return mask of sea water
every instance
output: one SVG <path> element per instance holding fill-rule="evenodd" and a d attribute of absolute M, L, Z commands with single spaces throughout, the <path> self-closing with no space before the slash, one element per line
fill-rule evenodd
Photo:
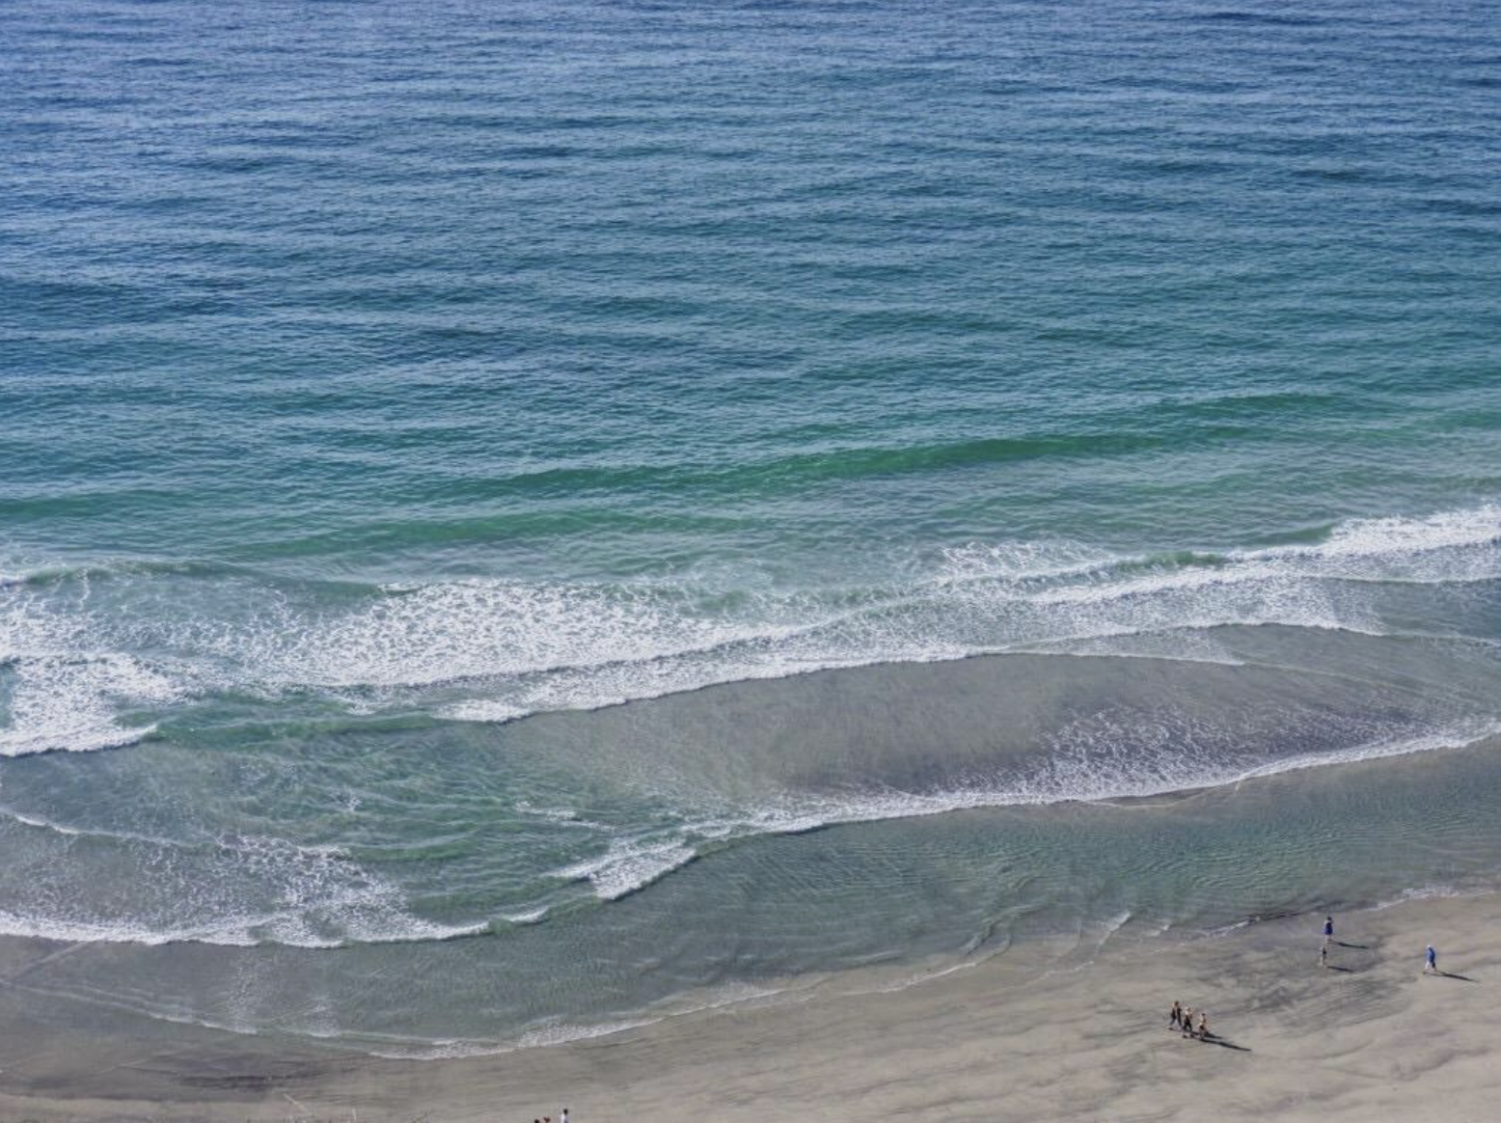
<path fill-rule="evenodd" d="M 1046 2 L 197 3 L 13 0 L 0 17 L 0 933 L 77 944 L 25 984 L 50 1002 L 424 1055 L 557 1040 L 879 963 L 961 963 L 1037 935 L 1078 941 L 1206 931 L 1262 913 L 1485 885 L 1501 853 L 1501 664 L 1501 112 L 1501 17 L 1490 3 Z"/>

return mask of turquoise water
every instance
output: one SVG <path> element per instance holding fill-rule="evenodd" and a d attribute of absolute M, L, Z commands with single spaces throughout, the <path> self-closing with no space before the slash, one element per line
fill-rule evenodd
<path fill-rule="evenodd" d="M 46 995 L 251 1030 L 400 1044 L 508 1042 L 862 964 L 986 954 L 1031 934 L 1196 931 L 1267 911 L 1482 881 L 1501 853 L 1488 741 L 1501 727 L 1501 405 L 1496 358 L 1501 337 L 1501 20 L 1494 4 L 590 3 L 22 3 L 0 16 L 0 841 L 0 932 L 82 945 L 33 984 Z M 1211 858 L 1183 848 L 1186 831 L 1227 839 Z"/>

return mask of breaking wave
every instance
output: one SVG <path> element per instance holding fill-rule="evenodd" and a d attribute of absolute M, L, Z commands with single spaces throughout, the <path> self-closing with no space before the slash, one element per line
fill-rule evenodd
<path fill-rule="evenodd" d="M 235 691 L 270 697 L 311 690 L 357 714 L 396 708 L 461 721 L 509 721 L 542 711 L 595 708 L 724 683 L 875 663 L 932 661 L 1019 650 L 1088 651 L 1101 643 L 1168 634 L 1196 637 L 1173 647 L 1177 657 L 1215 660 L 1214 628 L 1271 624 L 1382 635 L 1430 631 L 1463 635 L 1463 619 L 1437 619 L 1420 628 L 1400 595 L 1415 586 L 1462 596 L 1467 585 L 1501 578 L 1501 505 L 1417 517 L 1357 519 L 1324 530 L 1315 541 L 1224 551 L 1182 551 L 1125 558 L 1067 542 L 962 546 L 891 562 L 891 579 L 859 585 L 790 587 L 752 574 L 606 584 L 567 584 L 475 579 L 411 586 L 289 584 L 238 571 L 162 564 L 45 571 L 0 587 L 0 755 L 119 747 L 149 735 L 163 717 L 207 693 Z"/>

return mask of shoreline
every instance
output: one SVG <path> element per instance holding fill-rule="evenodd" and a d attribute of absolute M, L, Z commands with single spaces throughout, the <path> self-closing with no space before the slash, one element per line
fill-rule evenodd
<path fill-rule="evenodd" d="M 664 1017 L 654 1023 L 560 1044 L 463 1059 L 389 1060 L 179 1027 L 175 1044 L 132 1033 L 128 1014 L 102 1017 L 96 1041 L 55 1035 L 36 1011 L 15 1018 L 0 1052 L 0 1119 L 93 1123 L 134 1119 L 236 1121 L 554 1118 L 566 1103 L 574 1120 L 861 1120 L 878 1117 L 972 1120 L 1190 1117 L 1309 1119 L 1483 1119 L 1501 1091 L 1501 1015 L 1484 999 L 1487 983 L 1501 976 L 1501 893 L 1417 898 L 1338 915 L 1329 968 L 1318 967 L 1320 914 L 1253 921 L 1218 935 L 1108 943 L 1076 962 L 1047 941 L 1012 946 L 1000 955 L 901 986 L 867 986 L 880 972 L 842 974 L 809 991 L 806 1000 L 735 1004 Z M 1209 1013 L 1212 1042 L 1189 1041 L 1166 1029 L 1167 1007 L 1176 999 Z M 1424 944 L 1437 946 L 1445 977 L 1421 977 Z M 6 1002 L 25 1007 L 14 969 L 6 969 Z"/>

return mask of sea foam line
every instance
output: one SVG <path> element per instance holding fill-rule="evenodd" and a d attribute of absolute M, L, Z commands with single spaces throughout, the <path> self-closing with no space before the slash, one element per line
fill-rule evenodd
<path fill-rule="evenodd" d="M 610 902 L 644 889 L 695 860 L 706 843 L 742 842 L 763 835 L 804 833 L 829 827 L 997 807 L 1106 802 L 1226 787 L 1294 771 L 1465 747 L 1501 734 L 1501 722 L 1471 724 L 1412 737 L 1377 740 L 1358 746 L 1190 775 L 1148 765 L 1136 779 L 1105 772 L 1093 784 L 1061 783 L 1045 773 L 1004 786 L 959 788 L 930 792 L 893 791 L 849 797 L 796 797 L 745 815 L 689 821 L 669 838 L 613 838 L 604 854 L 559 869 L 554 876 L 567 881 L 588 881 L 599 899 Z M 229 852 L 264 853 L 269 861 L 294 863 L 289 875 L 307 888 L 287 890 L 294 899 L 305 895 L 344 930 L 322 937 L 297 906 L 259 912 L 240 911 L 186 923 L 154 927 L 140 922 L 17 913 L 13 908 L 0 909 L 0 934 L 73 942 L 135 943 L 153 946 L 181 942 L 245 946 L 280 944 L 311 949 L 328 949 L 363 943 L 430 942 L 490 934 L 497 923 L 490 920 L 444 925 L 413 916 L 402 908 L 393 887 L 354 867 L 345 876 L 342 852 L 330 847 L 297 847 L 271 839 L 220 842 Z M 525 925 L 544 922 L 548 909 L 541 906 L 498 919 L 502 923 Z M 13 818 L 30 828 L 82 834 L 41 819 L 11 812 Z"/>
<path fill-rule="evenodd" d="M 1356 590 L 1351 584 L 1446 584 L 1501 578 L 1501 505 L 1489 504 L 1416 518 L 1353 519 L 1332 527 L 1324 541 L 1228 551 L 1119 556 L 1063 541 L 946 548 L 917 567 L 895 564 L 891 584 L 852 588 L 756 586 L 742 595 L 718 577 L 706 583 L 547 584 L 486 580 L 344 590 L 334 601 L 298 603 L 296 589 L 248 574 L 179 572 L 181 567 L 125 567 L 106 600 L 88 594 L 89 574 L 0 589 L 0 671 L 11 678 L 9 714 L 0 714 L 0 755 L 118 747 L 151 735 L 160 715 L 209 692 L 229 690 L 274 697 L 310 689 L 356 713 L 417 708 L 454 720 L 505 722 L 548 710 L 592 709 L 725 683 L 871 664 L 928 661 L 1228 626 L 1279 625 L 1391 635 L 1376 589 Z M 235 582 L 237 618 L 223 618 L 213 582 Z M 164 601 L 154 582 L 186 582 Z M 151 596 L 132 600 L 131 581 L 149 583 Z"/>
<path fill-rule="evenodd" d="M 688 822 L 675 838 L 651 840 L 614 839 L 604 854 L 557 870 L 552 876 L 571 881 L 588 881 L 599 899 L 610 902 L 644 889 L 699 858 L 702 844 L 745 840 L 761 836 L 799 834 L 837 826 L 923 817 L 988 808 L 1049 806 L 1064 803 L 1100 804 L 1220 789 L 1296 771 L 1360 763 L 1422 753 L 1466 748 L 1501 734 L 1501 722 L 1476 722 L 1430 733 L 1373 741 L 1359 746 L 1302 754 L 1246 767 L 1229 766 L 1217 771 L 1192 762 L 1198 773 L 1171 770 L 1175 761 L 1145 760 L 1136 779 L 1105 771 L 1092 783 L 1061 784 L 1044 773 L 1007 786 L 955 788 L 924 793 L 902 791 L 841 797 L 794 797 L 751 814 Z"/>

